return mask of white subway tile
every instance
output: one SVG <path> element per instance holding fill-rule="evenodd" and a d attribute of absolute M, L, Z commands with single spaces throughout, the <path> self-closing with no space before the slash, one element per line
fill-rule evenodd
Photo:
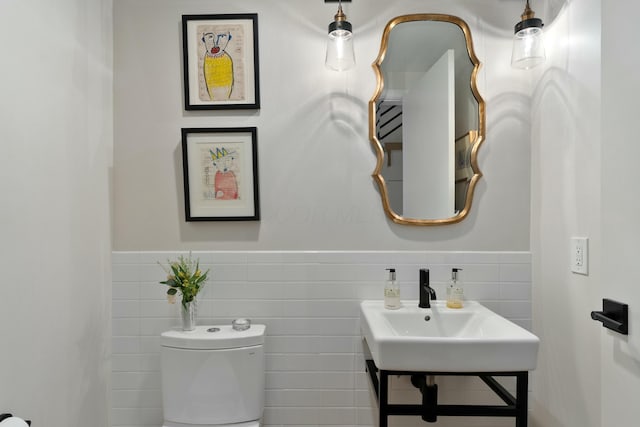
<path fill-rule="evenodd" d="M 354 318 L 359 316 L 359 301 L 353 300 L 342 301 L 340 300 L 308 300 L 304 301 L 290 300 L 286 300 L 282 302 L 283 308 L 283 315 L 287 317 L 320 317 L 339 318 L 350 317 Z"/>
<path fill-rule="evenodd" d="M 353 336 L 359 334 L 359 324 L 357 318 L 272 318 L 264 320 L 268 325 L 268 334 L 273 335 L 295 335 L 338 336 L 342 335 Z"/>
<path fill-rule="evenodd" d="M 138 299 L 140 296 L 140 286 L 138 282 L 115 282 L 112 286 L 112 297 L 114 300 L 127 299 L 131 300 L 134 299 Z"/>
<path fill-rule="evenodd" d="M 423 264 L 407 264 L 405 265 L 400 265 L 396 267 L 396 279 L 399 281 L 414 284 L 417 290 L 418 286 L 420 277 L 420 270 L 424 268 L 425 269 L 429 270 L 429 276 L 431 280 L 431 271 L 429 267 Z M 376 282 L 383 284 L 387 280 L 388 272 L 381 269 L 379 276 Z"/>
<path fill-rule="evenodd" d="M 284 268 L 282 264 L 249 264 L 247 267 L 247 280 L 254 282 L 268 282 L 272 281 L 281 282 L 283 281 L 283 270 Z"/>
<path fill-rule="evenodd" d="M 136 336 L 118 336 L 120 337 L 114 336 L 112 339 L 112 350 L 113 354 L 122 354 L 139 353 L 141 350 L 140 337 Z"/>
<path fill-rule="evenodd" d="M 201 258 L 204 263 L 206 261 L 207 264 L 220 265 L 226 265 L 235 264 L 246 265 L 248 260 L 248 254 L 245 252 L 224 252 L 218 251 L 216 252 L 211 252 L 208 257 Z"/>
<path fill-rule="evenodd" d="M 494 283 L 475 283 L 471 282 L 464 285 L 464 292 L 465 298 L 473 300 L 495 300 L 500 299 L 501 295 L 501 289 L 500 284 Z M 442 293 L 442 297 L 444 300 L 445 295 Z"/>
<path fill-rule="evenodd" d="M 219 283 L 234 282 L 245 282 L 248 278 L 248 267 L 244 264 L 228 264 L 216 265 L 208 264 L 202 266 L 203 271 L 210 270 L 208 275 L 209 279 L 207 283 L 208 287 L 214 286 Z"/>
<path fill-rule="evenodd" d="M 389 267 L 397 267 L 408 264 L 415 265 L 425 265 L 431 264 L 437 261 L 437 263 L 441 262 L 441 259 L 437 259 L 433 256 L 431 256 L 426 252 L 401 252 L 397 251 L 388 253 L 386 258 L 381 260 L 378 264 L 384 265 L 389 263 Z"/>
<path fill-rule="evenodd" d="M 451 258 L 448 261 L 449 264 L 498 264 L 502 256 L 502 253 L 496 252 L 459 252 L 457 253 L 453 253 Z"/>
<path fill-rule="evenodd" d="M 265 299 L 280 299 L 283 295 L 283 285 L 278 282 L 254 282 L 250 283 L 242 282 L 215 282 L 208 283 L 204 290 L 203 296 L 209 298 L 218 300 L 222 299 L 233 300 L 252 299 L 256 300 Z"/>
<path fill-rule="evenodd" d="M 366 390 L 372 387 L 368 372 L 366 372 L 362 370 L 357 370 L 355 373 L 355 389 L 358 390 Z"/>
<path fill-rule="evenodd" d="M 339 282 L 344 281 L 368 281 L 370 278 L 372 267 L 368 265 L 339 264 L 324 264 L 318 265 L 315 274 L 314 281 L 335 281 Z"/>
<path fill-rule="evenodd" d="M 153 264 L 157 266 L 158 261 L 159 262 L 166 265 L 171 261 L 177 260 L 179 256 L 189 256 L 189 251 L 146 251 L 139 253 L 140 263 L 143 264 Z M 192 253 L 196 254 L 195 252 Z"/>
<path fill-rule="evenodd" d="M 329 299 L 338 300 L 353 299 L 357 297 L 354 287 L 353 282 L 331 282 L 327 281 L 323 282 L 307 281 L 308 282 L 282 283 L 279 297 L 286 300 L 290 300 L 294 299 L 298 300 Z"/>
<path fill-rule="evenodd" d="M 353 354 L 268 354 L 266 358 L 266 367 L 267 371 L 343 371 L 352 372 L 354 368 L 354 361 Z"/>
<path fill-rule="evenodd" d="M 249 265 L 266 264 L 283 264 L 285 257 L 285 253 L 278 251 L 252 251 L 247 253 L 247 262 Z"/>
<path fill-rule="evenodd" d="M 133 390 L 152 389 L 159 390 L 161 387 L 161 379 L 157 372 L 114 372 L 112 375 L 112 390 Z"/>
<path fill-rule="evenodd" d="M 114 408 L 112 411 L 112 425 L 119 427 L 129 427 L 133 426 L 150 427 L 156 427 L 162 425 L 163 420 L 162 411 L 160 408 Z"/>
<path fill-rule="evenodd" d="M 531 282 L 531 266 L 530 262 L 525 264 L 505 264 L 501 265 L 500 272 L 500 281 L 505 282 Z"/>
<path fill-rule="evenodd" d="M 166 301 L 166 293 L 168 289 L 168 285 L 160 284 L 158 280 L 151 282 L 140 282 L 139 287 L 139 296 L 140 300 L 162 300 Z"/>
<path fill-rule="evenodd" d="M 177 316 L 170 318 L 141 318 L 139 323 L 140 335 L 143 336 L 159 336 L 163 332 L 170 330 L 180 325 L 180 320 Z"/>
<path fill-rule="evenodd" d="M 212 300 L 212 314 L 218 317 L 236 318 L 241 317 L 253 318 L 262 317 L 270 317 L 274 316 L 279 317 L 283 317 L 283 302 L 278 300 Z"/>
<path fill-rule="evenodd" d="M 503 301 L 500 303 L 501 315 L 507 318 L 517 318 L 522 319 L 531 318 L 531 303 L 528 301 Z"/>
<path fill-rule="evenodd" d="M 357 416 L 356 425 L 361 426 L 375 426 L 377 421 L 373 419 L 378 416 L 377 411 L 371 407 L 362 407 L 357 409 Z"/>
<path fill-rule="evenodd" d="M 355 348 L 356 341 L 360 341 L 360 337 L 338 336 L 331 337 L 315 336 L 267 336 L 265 342 L 265 349 L 267 353 L 353 353 Z"/>
<path fill-rule="evenodd" d="M 149 353 L 156 354 L 160 352 L 160 336 L 141 336 L 140 339 L 140 353 Z"/>
<path fill-rule="evenodd" d="M 113 390 L 112 394 L 113 404 L 114 408 L 155 408 L 157 409 L 162 408 L 162 395 L 161 390 Z"/>
<path fill-rule="evenodd" d="M 480 303 L 490 310 L 491 310 L 496 313 L 502 315 L 501 305 L 501 301 L 497 300 L 479 300 Z"/>
<path fill-rule="evenodd" d="M 419 289 L 418 282 L 414 283 L 399 283 L 401 300 L 403 301 L 407 300 L 411 300 L 411 301 L 419 299 Z M 383 290 L 377 289 L 373 294 L 371 299 L 379 300 L 383 298 Z"/>
<path fill-rule="evenodd" d="M 530 293 L 531 289 L 530 252 L 355 251 L 199 251 L 192 254 L 200 259 L 202 268 L 211 268 L 211 280 L 199 296 L 198 324 L 228 324 L 233 318 L 248 317 L 267 326 L 265 349 L 267 361 L 267 382 L 265 416 L 262 423 L 266 427 L 303 426 L 339 426 L 373 425 L 375 414 L 368 375 L 364 370 L 364 359 L 359 327 L 359 302 L 364 299 L 381 299 L 386 275 L 385 268 L 396 267 L 404 301 L 418 299 L 418 269 L 429 267 L 432 285 L 442 298 L 453 267 L 463 268 L 461 275 L 468 298 L 475 299 L 527 329 L 531 327 Z M 114 252 L 112 384 L 113 388 L 113 425 L 125 427 L 157 427 L 162 421 L 160 382 L 160 333 L 180 325 L 179 304 L 169 305 L 166 301 L 166 288 L 157 282 L 164 279 L 164 273 L 157 263 L 189 252 Z M 439 381 L 443 397 L 456 396 L 471 399 L 487 394 L 484 385 L 446 378 Z M 407 379 L 393 380 L 394 393 L 405 398 L 419 396 Z M 419 417 L 396 417 L 393 426 L 423 426 Z M 448 422 L 454 418 L 442 418 L 443 427 L 464 425 Z M 478 425 L 502 425 L 482 422 Z"/>
<path fill-rule="evenodd" d="M 354 382 L 353 373 L 337 372 L 296 372 L 272 371 L 266 373 L 266 388 L 271 389 L 352 389 Z"/>
<path fill-rule="evenodd" d="M 375 397 L 376 396 L 372 395 L 373 390 L 374 389 L 370 388 L 365 389 L 355 389 L 355 406 L 360 407 L 367 408 L 371 406 L 375 401 Z"/>
<path fill-rule="evenodd" d="M 139 356 L 141 367 L 140 372 L 154 372 L 158 375 L 161 369 L 161 357 L 160 353 L 156 351 L 157 352 L 141 354 Z"/>
<path fill-rule="evenodd" d="M 268 389 L 265 394 L 265 406 L 274 407 L 311 407 L 315 406 L 326 407 L 338 407 L 355 406 L 354 393 L 352 390 L 338 390 L 334 389 L 330 390 L 288 389 Z"/>
<path fill-rule="evenodd" d="M 214 305 L 214 300 L 210 299 L 198 298 L 197 303 L 196 311 L 196 315 L 198 318 L 205 317 L 211 317 L 216 315 Z M 181 309 L 179 303 L 177 303 L 179 311 L 181 312 Z"/>
<path fill-rule="evenodd" d="M 153 262 L 155 263 L 140 264 L 139 273 L 139 280 L 142 281 L 153 282 L 157 282 L 162 281 L 166 279 L 167 274 L 163 268 L 157 262 Z"/>
<path fill-rule="evenodd" d="M 120 354 L 114 353 L 112 357 L 112 370 L 115 372 L 160 372 L 160 353 L 151 353 L 141 354 L 137 353 L 125 354 Z"/>
<path fill-rule="evenodd" d="M 139 336 L 141 332 L 140 329 L 140 319 L 136 317 L 130 317 L 128 318 L 116 318 L 112 319 L 112 333 L 114 337 L 123 336 Z"/>
<path fill-rule="evenodd" d="M 519 263 L 524 264 L 531 264 L 531 252 L 504 252 L 499 254 L 501 255 L 500 259 L 500 263 L 503 264 Z"/>
<path fill-rule="evenodd" d="M 359 350 L 358 348 L 358 352 L 354 354 L 354 369 L 357 375 L 359 376 L 360 373 L 365 373 L 366 366 L 366 362 L 364 352 Z M 371 358 L 370 353 L 367 353 L 366 359 Z M 364 339 L 359 342 L 364 346 Z M 358 376 L 355 381 L 358 382 Z"/>
<path fill-rule="evenodd" d="M 142 300 L 139 302 L 140 310 L 140 317 L 160 317 L 169 318 L 178 316 L 179 312 L 180 304 L 179 302 L 170 305 L 166 299 L 162 299 L 160 300 Z"/>
<path fill-rule="evenodd" d="M 297 426 L 328 425 L 336 426 L 341 425 L 349 426 L 355 424 L 355 408 L 329 407 L 291 407 L 283 408 L 275 407 L 265 408 L 264 417 L 265 423 L 273 424 L 277 419 L 277 424 Z"/>
<path fill-rule="evenodd" d="M 112 264 L 112 280 L 114 283 L 121 282 L 136 282 L 140 280 L 140 264 Z"/>
<path fill-rule="evenodd" d="M 114 318 L 127 317 L 136 317 L 140 316 L 140 302 L 137 300 L 112 300 L 112 315 Z"/>
<path fill-rule="evenodd" d="M 112 372 L 138 372 L 142 370 L 140 355 L 138 354 L 119 354 L 114 352 L 112 355 Z"/>
<path fill-rule="evenodd" d="M 427 266 L 430 272 L 430 279 L 431 283 L 443 283 L 448 282 L 451 278 L 451 274 L 452 268 L 461 268 L 463 264 L 436 264 Z M 419 278 L 418 273 L 414 276 Z M 416 278 L 411 280 L 417 280 Z"/>
<path fill-rule="evenodd" d="M 531 299 L 531 284 L 528 282 L 516 283 L 510 282 L 500 283 L 501 291 L 501 299 L 504 300 L 527 300 L 527 301 Z"/>
<path fill-rule="evenodd" d="M 371 251 L 369 252 L 346 252 L 342 253 L 342 258 L 329 263 L 345 263 L 357 265 L 385 265 L 394 263 L 395 252 L 385 252 Z"/>
<path fill-rule="evenodd" d="M 459 279 L 466 283 L 467 282 L 498 282 L 500 278 L 500 264 L 462 264 L 460 265 L 453 265 L 450 267 L 459 267 L 463 269 L 459 275 Z"/>
<path fill-rule="evenodd" d="M 529 331 L 532 331 L 532 320 L 530 319 L 517 319 L 513 318 L 515 319 L 510 319 L 511 321 L 525 329 Z"/>

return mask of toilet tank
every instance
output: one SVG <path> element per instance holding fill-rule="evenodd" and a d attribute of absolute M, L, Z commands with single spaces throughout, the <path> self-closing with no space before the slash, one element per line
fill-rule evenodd
<path fill-rule="evenodd" d="M 172 330 L 161 334 L 161 359 L 163 406 L 165 420 L 177 423 L 192 424 L 227 424 L 253 421 L 261 418 L 264 404 L 265 374 L 264 339 L 265 325 L 253 325 L 245 331 L 236 331 L 226 325 L 219 326 L 198 326 L 195 331 L 186 331 Z M 216 332 L 207 332 L 216 328 Z"/>

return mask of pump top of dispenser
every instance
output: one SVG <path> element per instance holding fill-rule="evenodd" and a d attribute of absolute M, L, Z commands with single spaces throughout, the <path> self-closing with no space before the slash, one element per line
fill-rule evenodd
<path fill-rule="evenodd" d="M 460 268 L 452 268 L 452 275 L 451 277 L 453 282 L 458 281 L 458 272 L 464 270 Z"/>

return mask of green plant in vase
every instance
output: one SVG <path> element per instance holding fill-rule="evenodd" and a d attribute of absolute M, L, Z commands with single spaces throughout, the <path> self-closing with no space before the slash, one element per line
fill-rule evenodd
<path fill-rule="evenodd" d="M 169 286 L 167 293 L 167 298 L 169 303 L 175 303 L 176 296 L 179 292 L 182 297 L 182 307 L 187 310 L 188 305 L 193 302 L 200 291 L 208 279 L 209 270 L 202 272 L 199 267 L 199 259 L 193 259 L 190 252 L 188 257 L 180 255 L 176 261 L 168 260 L 168 268 L 160 264 L 167 274 L 167 279 L 159 283 Z"/>

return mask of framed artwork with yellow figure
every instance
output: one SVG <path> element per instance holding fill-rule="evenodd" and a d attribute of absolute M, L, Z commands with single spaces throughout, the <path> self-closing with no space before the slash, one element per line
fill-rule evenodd
<path fill-rule="evenodd" d="M 258 14 L 218 14 L 216 15 L 182 15 L 184 94 L 186 110 L 260 109 L 258 43 Z"/>

